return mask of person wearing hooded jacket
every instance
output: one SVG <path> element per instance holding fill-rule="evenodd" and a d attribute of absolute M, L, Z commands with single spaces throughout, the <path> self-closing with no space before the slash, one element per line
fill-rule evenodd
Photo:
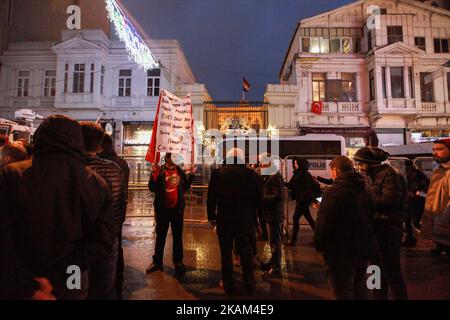
<path fill-rule="evenodd" d="M 390 290 L 394 299 L 399 300 L 404 300 L 408 298 L 406 287 L 401 270 L 400 255 L 403 232 L 403 224 L 407 209 L 407 189 L 406 182 L 402 176 L 393 168 L 387 164 L 381 164 L 389 158 L 389 154 L 383 150 L 375 147 L 364 147 L 357 151 L 354 158 L 361 172 L 365 173 L 370 181 L 371 188 L 375 196 L 376 206 L 376 214 L 374 222 L 374 230 L 376 242 L 376 251 L 373 260 L 373 264 L 379 266 L 381 270 L 381 289 L 374 291 L 375 299 L 384 300 L 388 299 Z"/>
<path fill-rule="evenodd" d="M 309 207 L 313 202 L 317 192 L 316 190 L 320 190 L 320 186 L 318 182 L 317 183 L 309 172 L 309 163 L 306 159 L 298 158 L 293 159 L 294 173 L 287 185 L 288 188 L 292 190 L 292 197 L 296 202 L 296 206 L 293 218 L 293 229 L 291 239 L 288 244 L 290 246 L 295 246 L 300 228 L 300 220 L 303 215 L 314 231 L 315 221 L 311 215 Z"/>
<path fill-rule="evenodd" d="M 32 159 L 8 165 L 0 171 L 0 299 L 26 299 L 30 298 L 83 299 L 87 297 L 87 271 L 90 265 L 106 260 L 111 252 L 113 243 L 111 199 L 111 193 L 105 181 L 93 171 L 85 167 L 84 145 L 80 127 L 76 121 L 61 115 L 55 115 L 45 119 L 35 133 L 35 152 Z M 77 266 L 81 272 L 81 289 L 69 290 L 66 283 L 70 274 L 66 273 L 70 266 Z"/>
<path fill-rule="evenodd" d="M 316 220 L 314 243 L 318 251 L 322 253 L 326 264 L 329 281 L 333 289 L 336 299 L 350 299 L 367 300 L 368 294 L 365 279 L 366 271 L 369 261 L 372 256 L 374 247 L 373 221 L 375 216 L 375 197 L 363 177 L 355 171 L 352 161 L 344 155 L 331 160 L 330 167 L 334 184 L 325 191 Z"/>

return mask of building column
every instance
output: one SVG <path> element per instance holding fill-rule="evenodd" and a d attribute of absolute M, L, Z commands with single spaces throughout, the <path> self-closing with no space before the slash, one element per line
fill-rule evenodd
<path fill-rule="evenodd" d="M 386 66 L 385 71 L 386 69 L 386 76 L 385 74 L 386 84 L 386 95 L 388 100 L 392 99 L 391 76 L 390 67 Z"/>
<path fill-rule="evenodd" d="M 306 109 L 307 113 L 309 109 L 309 106 L 312 102 L 313 101 L 312 92 L 312 72 L 308 71 L 307 84 L 308 96 L 307 105 L 307 111 Z"/>
<path fill-rule="evenodd" d="M 381 105 L 382 107 L 383 105 L 383 99 L 382 85 L 383 87 L 382 80 L 382 66 L 376 66 L 375 69 L 375 75 L 374 73 L 375 79 L 375 95 L 378 107 L 379 110 Z"/>
<path fill-rule="evenodd" d="M 410 86 L 409 71 L 408 73 L 409 67 L 410 66 L 404 66 L 403 68 L 404 86 L 405 97 L 406 99 L 410 99 L 411 97 Z"/>
<path fill-rule="evenodd" d="M 359 102 L 361 110 L 362 110 L 362 105 L 363 101 L 362 100 L 361 78 L 361 74 L 362 73 L 358 72 L 356 74 L 356 101 Z"/>

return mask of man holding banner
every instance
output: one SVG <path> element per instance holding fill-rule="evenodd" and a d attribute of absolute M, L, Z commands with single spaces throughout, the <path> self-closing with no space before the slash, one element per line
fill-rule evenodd
<path fill-rule="evenodd" d="M 192 173 L 186 175 L 180 166 L 174 163 L 172 156 L 173 152 L 181 157 L 185 166 L 193 166 L 194 148 L 192 105 L 189 95 L 183 99 L 177 97 L 162 89 L 160 96 L 150 145 L 145 159 L 153 164 L 151 176 L 148 184 L 150 191 L 155 193 L 154 206 L 155 210 L 156 234 L 155 251 L 152 263 L 145 272 L 150 273 L 163 269 L 163 262 L 164 250 L 168 229 L 170 223 L 173 237 L 173 251 L 172 258 L 177 276 L 182 276 L 185 272 L 185 267 L 183 263 L 183 248 L 182 237 L 185 201 L 184 196 L 191 184 L 193 179 Z M 164 159 L 165 163 L 160 167 L 158 165 L 161 151 L 165 153 Z"/>

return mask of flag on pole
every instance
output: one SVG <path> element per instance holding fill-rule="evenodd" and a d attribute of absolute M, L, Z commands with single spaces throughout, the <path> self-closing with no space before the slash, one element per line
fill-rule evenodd
<path fill-rule="evenodd" d="M 147 151 L 146 160 L 151 163 L 158 164 L 161 152 L 170 153 L 174 153 L 182 157 L 182 161 L 185 165 L 189 166 L 194 164 L 194 133 L 193 129 L 194 125 L 191 98 L 189 94 L 182 99 L 165 90 L 161 90 L 150 143 Z"/>
<path fill-rule="evenodd" d="M 243 90 L 244 92 L 248 92 L 250 89 L 250 84 L 245 78 L 244 76 L 243 78 L 243 82 L 242 87 L 243 85 Z"/>
<path fill-rule="evenodd" d="M 322 112 L 323 105 L 322 101 L 314 101 L 312 104 L 311 111 L 312 113 L 321 114 Z"/>

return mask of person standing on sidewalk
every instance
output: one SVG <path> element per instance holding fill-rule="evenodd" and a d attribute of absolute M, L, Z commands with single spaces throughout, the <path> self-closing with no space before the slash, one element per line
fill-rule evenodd
<path fill-rule="evenodd" d="M 373 253 L 374 245 L 373 223 L 375 215 L 375 197 L 362 176 L 354 170 L 353 162 L 343 155 L 332 160 L 330 164 L 331 174 L 334 184 L 326 190 L 322 200 L 316 221 L 314 243 L 318 251 L 322 253 L 327 267 L 328 278 L 336 299 L 353 300 L 368 300 L 368 294 L 365 279 L 367 267 Z"/>
<path fill-rule="evenodd" d="M 269 235 L 271 251 L 271 257 L 270 261 L 261 263 L 260 268 L 265 271 L 264 275 L 268 277 L 274 277 L 281 276 L 282 237 L 283 209 L 283 197 L 284 181 L 278 169 L 273 162 L 269 154 L 265 153 L 260 155 L 261 171 L 263 181 L 262 184 L 262 214 L 269 227 Z"/>
<path fill-rule="evenodd" d="M 86 166 L 94 171 L 106 181 L 112 193 L 112 208 L 114 216 L 114 223 L 112 227 L 115 237 L 113 250 L 107 263 L 97 264 L 93 265 L 90 270 L 89 279 L 90 286 L 89 291 L 89 299 L 94 300 L 105 300 L 103 299 L 113 300 L 117 299 L 116 290 L 116 281 L 117 263 L 119 252 L 119 241 L 123 223 L 125 219 L 125 215 L 127 203 L 125 187 L 125 181 L 123 173 L 120 167 L 115 162 L 100 158 L 97 155 L 100 150 L 105 133 L 101 126 L 92 122 L 80 122 L 85 146 Z"/>
<path fill-rule="evenodd" d="M 261 204 L 261 184 L 259 175 L 244 164 L 244 154 L 242 150 L 236 148 L 228 151 L 224 166 L 214 172 L 211 176 L 208 188 L 207 211 L 210 224 L 216 224 L 221 254 L 221 272 L 224 289 L 227 294 L 233 294 L 235 290 L 233 275 L 233 261 L 232 256 L 234 242 L 240 258 L 246 290 L 250 294 L 254 289 L 254 272 L 252 262 L 253 251 L 252 249 L 255 232 L 256 210 Z"/>
<path fill-rule="evenodd" d="M 118 165 L 122 170 L 124 177 L 124 183 L 125 201 L 123 209 L 123 220 L 121 224 L 121 227 L 118 233 L 119 236 L 118 241 L 118 253 L 116 273 L 116 296 L 118 300 L 122 300 L 123 283 L 124 265 L 123 250 L 122 245 L 122 227 L 126 217 L 126 212 L 128 200 L 128 191 L 130 171 L 128 164 L 122 157 L 118 156 L 114 149 L 112 140 L 111 135 L 105 134 L 103 140 L 101 148 L 102 150 L 99 154 L 100 158 L 112 161 Z"/>
<path fill-rule="evenodd" d="M 374 291 L 375 298 L 381 300 L 388 300 L 390 288 L 392 295 L 395 300 L 406 300 L 408 297 L 406 287 L 401 270 L 400 255 L 403 232 L 403 223 L 407 208 L 407 192 L 406 183 L 403 177 L 394 170 L 390 165 L 381 163 L 389 159 L 389 154 L 382 149 L 371 147 L 364 147 L 356 152 L 354 159 L 358 165 L 359 169 L 367 175 L 371 182 L 371 188 L 375 196 L 376 206 L 376 213 L 374 225 L 374 230 L 376 242 L 376 253 L 372 263 L 380 267 L 381 271 L 381 289 Z"/>
<path fill-rule="evenodd" d="M 425 204 L 425 209 L 423 217 L 423 227 L 421 230 L 426 238 L 431 238 L 434 242 L 436 246 L 431 252 L 434 256 L 440 256 L 442 252 L 446 252 L 448 258 L 450 258 L 450 139 L 444 139 L 433 142 L 433 156 L 435 161 L 439 163 L 439 168 L 434 171 L 430 183 Z"/>
<path fill-rule="evenodd" d="M 154 165 L 149 182 L 149 187 L 150 191 L 155 193 L 154 203 L 156 227 L 156 234 L 155 251 L 153 257 L 153 261 L 150 266 L 146 269 L 146 273 L 151 273 L 159 270 L 163 271 L 163 265 L 164 249 L 169 225 L 171 226 L 173 241 L 173 246 L 172 259 L 175 269 L 176 276 L 183 276 L 186 270 L 183 261 L 183 244 L 182 239 L 185 201 L 184 197 L 186 192 L 191 186 L 193 179 L 193 174 L 187 174 L 178 166 L 173 162 L 171 153 L 166 153 L 164 157 L 165 163 L 161 168 Z"/>

